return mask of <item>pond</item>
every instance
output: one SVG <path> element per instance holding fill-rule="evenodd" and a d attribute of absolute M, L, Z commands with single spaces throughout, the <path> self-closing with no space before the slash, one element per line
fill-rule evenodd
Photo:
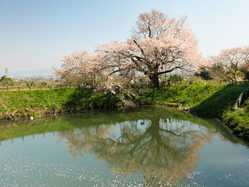
<path fill-rule="evenodd" d="M 187 114 L 177 112 L 158 107 L 142 109 L 131 112 L 121 113 L 92 113 L 70 116 L 61 116 L 54 119 L 47 119 L 29 122 L 11 123 L 5 123 L 0 126 L 0 167 L 0 186 L 43 187 L 58 187 L 99 186 L 103 187 L 114 186 L 191 186 L 230 187 L 249 186 L 249 150 L 247 146 L 231 135 L 218 124 L 200 119 Z"/>

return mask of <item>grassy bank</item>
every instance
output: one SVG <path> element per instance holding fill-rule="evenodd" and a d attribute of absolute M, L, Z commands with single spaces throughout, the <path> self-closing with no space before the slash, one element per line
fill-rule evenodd
<path fill-rule="evenodd" d="M 76 112 L 87 110 L 95 110 L 102 111 L 113 110 L 124 107 L 124 95 L 122 94 L 115 95 L 111 92 L 94 92 L 93 90 L 73 88 L 65 88 L 61 89 L 34 90 L 7 91 L 0 93 L 0 119 L 13 120 L 19 119 L 38 118 L 50 115 L 56 115 L 57 113 Z"/>
<path fill-rule="evenodd" d="M 230 122 L 232 124 L 237 123 L 235 124 L 239 124 L 240 127 L 245 127 L 249 128 L 249 106 L 247 103 L 247 105 L 241 108 L 236 110 L 232 110 L 225 112 L 223 116 L 225 121 L 228 122 Z"/>
<path fill-rule="evenodd" d="M 249 83 L 233 84 L 226 84 L 214 81 L 202 81 L 188 82 L 184 81 L 165 89 L 151 91 L 140 98 L 143 100 L 150 101 L 157 104 L 161 104 L 176 107 L 182 110 L 189 110 L 193 113 L 201 117 L 206 118 L 217 118 L 223 121 L 225 125 L 231 129 L 234 134 L 245 139 L 249 142 L 249 100 L 248 96 L 242 101 L 241 106 L 235 107 L 236 103 L 243 92 L 249 94 Z"/>
<path fill-rule="evenodd" d="M 202 117 L 209 118 L 222 118 L 223 114 L 228 111 L 234 108 L 241 94 L 248 91 L 249 89 L 249 85 L 247 84 L 229 84 L 216 91 L 214 94 L 204 100 L 199 104 L 195 106 L 192 107 L 192 111 Z"/>
<path fill-rule="evenodd" d="M 226 125 L 232 130 L 234 134 L 248 141 L 249 141 L 249 105 L 248 103 L 243 106 L 244 107 L 238 108 L 240 109 L 226 111 L 223 115 L 223 120 Z M 248 101 L 249 103 L 249 98 Z"/>
<path fill-rule="evenodd" d="M 243 101 L 242 105 L 236 108 L 233 107 L 242 93 L 249 92 L 249 87 L 248 83 L 240 84 L 229 84 L 231 85 L 213 81 L 199 81 L 201 80 L 192 82 L 186 81 L 181 81 L 163 89 L 158 90 L 148 89 L 144 89 L 139 95 L 134 97 L 133 100 L 140 104 L 156 104 L 176 107 L 181 110 L 188 110 L 197 115 L 206 118 L 219 118 L 237 135 L 249 140 L 249 99 Z M 62 89 L 36 90 L 0 92 L 0 119 L 8 119 L 10 120 L 22 118 L 28 118 L 32 117 L 37 118 L 48 115 L 53 115 L 62 112 L 71 112 L 87 110 L 113 110 L 132 106 L 134 104 L 129 103 L 132 97 L 123 93 L 115 95 L 110 92 L 95 92 L 91 90 L 83 90 L 72 88 L 66 88 Z"/>
<path fill-rule="evenodd" d="M 249 83 L 244 83 L 242 84 L 234 84 L 228 85 L 224 87 L 220 90 L 216 92 L 210 97 L 203 101 L 198 105 L 193 107 L 191 110 L 193 113 L 206 118 L 217 118 L 221 119 L 224 123 L 235 135 L 240 137 L 248 141 L 249 141 Z"/>
<path fill-rule="evenodd" d="M 110 92 L 95 92 L 91 90 L 71 88 L 40 90 L 32 90 L 10 91 L 0 92 L 0 119 L 25 118 L 29 118 L 30 116 L 39 117 L 49 114 L 54 114 L 60 112 L 70 112 L 86 110 L 113 110 L 117 108 L 124 108 L 131 104 L 128 101 L 132 100 L 139 103 L 146 104 L 162 104 L 172 106 L 179 106 L 182 108 L 190 108 L 199 104 L 210 97 L 216 92 L 223 89 L 224 85 L 213 82 L 198 81 L 198 82 L 191 83 L 183 81 L 183 82 L 173 85 L 165 89 L 155 90 L 145 90 L 142 94 L 131 99 L 132 96 L 122 93 L 114 95 Z"/>
<path fill-rule="evenodd" d="M 199 80 L 194 82 L 184 81 L 179 82 L 164 89 L 156 90 L 151 90 L 143 95 L 140 99 L 146 101 L 150 101 L 157 104 L 167 105 L 169 106 L 178 107 L 181 109 L 189 109 L 199 105 L 217 92 L 223 89 L 226 85 L 222 83 L 214 81 L 203 81 Z"/>
<path fill-rule="evenodd" d="M 0 92 L 0 119 L 6 119 L 27 118 L 31 116 L 36 117 L 40 117 L 45 115 L 49 113 L 53 113 L 62 111 L 64 105 L 74 93 L 76 89 L 70 88 L 66 88 L 62 89 L 37 90 L 10 91 Z"/>

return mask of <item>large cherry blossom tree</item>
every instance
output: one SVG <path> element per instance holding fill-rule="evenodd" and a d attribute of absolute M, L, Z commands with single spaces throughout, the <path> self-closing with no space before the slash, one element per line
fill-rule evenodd
<path fill-rule="evenodd" d="M 182 70 L 188 70 L 192 67 L 198 66 L 201 58 L 197 48 L 197 43 L 191 30 L 186 26 L 185 21 L 187 19 L 171 19 L 161 12 L 153 11 L 141 14 L 138 18 L 136 29 L 132 37 L 125 42 L 113 42 L 102 46 L 99 50 L 105 63 L 104 68 L 112 69 L 111 74 L 117 73 L 120 75 L 125 77 L 133 75 L 142 75 L 148 77 L 153 87 L 159 87 L 161 75 L 179 71 Z"/>
<path fill-rule="evenodd" d="M 112 85 L 113 80 L 118 81 L 119 85 L 137 80 L 137 77 L 144 77 L 148 79 L 153 87 L 159 87 L 160 83 L 160 76 L 164 74 L 177 73 L 183 70 L 189 70 L 194 67 L 198 66 L 201 58 L 197 48 L 197 43 L 192 32 L 185 23 L 186 18 L 180 19 L 173 19 L 160 12 L 153 10 L 153 11 L 141 14 L 138 18 L 136 28 L 132 36 L 126 42 L 113 42 L 103 45 L 94 53 L 90 53 L 84 52 L 68 56 L 64 58 L 62 68 L 58 71 L 58 75 L 66 81 L 83 82 L 94 84 L 96 81 L 96 75 L 100 74 L 105 75 L 105 78 L 100 79 L 108 85 Z"/>

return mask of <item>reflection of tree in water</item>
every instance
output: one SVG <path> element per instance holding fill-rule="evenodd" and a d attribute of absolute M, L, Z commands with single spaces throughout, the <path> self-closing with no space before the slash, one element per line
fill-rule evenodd
<path fill-rule="evenodd" d="M 102 159 L 106 160 L 111 166 L 115 172 L 122 173 L 129 173 L 137 171 L 141 171 L 144 175 L 146 185 L 151 185 L 156 186 L 156 184 L 168 182 L 169 183 L 174 183 L 191 173 L 195 167 L 199 151 L 205 141 L 209 139 L 209 133 L 199 126 L 191 124 L 191 122 L 172 119 L 159 119 L 147 120 L 128 121 L 116 124 L 115 126 L 99 126 L 79 129 L 74 131 L 60 133 L 60 137 L 66 140 L 71 153 L 76 156 L 88 151 L 92 152 Z"/>

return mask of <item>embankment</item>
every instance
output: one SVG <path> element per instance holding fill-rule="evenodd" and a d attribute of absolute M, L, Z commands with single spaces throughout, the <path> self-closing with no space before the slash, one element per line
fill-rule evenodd
<path fill-rule="evenodd" d="M 249 83 L 225 84 L 220 82 L 214 81 L 203 81 L 187 82 L 183 81 L 176 84 L 168 88 L 149 92 L 142 97 L 142 99 L 147 100 L 153 99 L 154 103 L 161 104 L 173 107 L 176 107 L 181 110 L 191 111 L 190 112 L 203 118 L 216 118 L 222 121 L 232 132 L 234 134 L 248 141 L 249 141 Z"/>
<path fill-rule="evenodd" d="M 55 115 L 59 113 L 68 113 L 85 111 L 89 110 L 104 111 L 109 111 L 132 107 L 130 108 L 136 107 L 136 104 L 128 99 L 126 99 L 130 96 L 120 93 L 121 94 L 114 94 L 111 92 L 98 91 L 98 92 L 89 89 L 67 88 L 61 89 L 34 90 L 7 91 L 0 92 L 0 120 L 9 120 L 30 119 L 39 118 L 47 116 Z"/>
<path fill-rule="evenodd" d="M 204 118 L 218 118 L 237 136 L 249 141 L 249 83 L 233 84 L 228 84 L 212 81 L 196 81 L 194 82 L 182 81 L 164 89 L 156 90 L 143 90 L 142 95 L 132 98 L 133 96 L 122 93 L 116 95 L 111 92 L 96 92 L 89 90 L 70 88 L 43 90 L 9 91 L 0 92 L 0 119 L 12 120 L 23 119 L 30 119 L 43 117 L 49 115 L 55 115 L 59 113 L 76 112 L 87 110 L 115 110 L 121 108 L 134 107 L 140 104 L 156 104 L 176 107 L 181 110 L 191 111 L 192 113 Z M 135 102 L 129 102 L 133 100 Z"/>
<path fill-rule="evenodd" d="M 0 92 L 0 119 L 11 120 L 26 118 L 36 118 L 52 114 L 57 114 L 55 113 L 63 112 L 64 104 L 68 101 L 75 91 L 75 88 L 64 88 L 62 89 L 58 89 L 36 90 L 32 90 L 12 91 L 8 91 Z"/>

